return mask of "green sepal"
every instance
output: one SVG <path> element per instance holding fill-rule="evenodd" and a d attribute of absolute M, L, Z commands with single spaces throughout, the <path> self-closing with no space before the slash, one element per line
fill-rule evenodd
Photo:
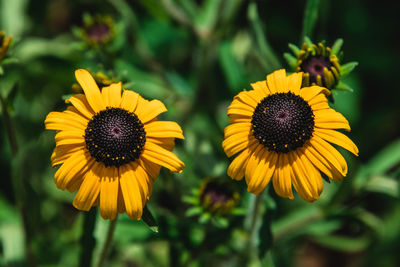
<path fill-rule="evenodd" d="M 288 63 L 288 65 L 292 68 L 290 69 L 295 69 L 297 64 L 297 58 L 296 58 L 292 55 L 289 53 L 284 53 L 284 57 Z"/>
<path fill-rule="evenodd" d="M 305 36 L 304 39 L 305 44 L 306 43 L 308 47 L 312 48 L 312 44 L 313 44 L 311 40 L 308 36 Z"/>
<path fill-rule="evenodd" d="M 201 223 L 206 223 L 210 220 L 211 216 L 211 214 L 209 213 L 204 213 L 200 216 L 199 221 Z"/>
<path fill-rule="evenodd" d="M 339 52 L 343 44 L 343 39 L 339 38 L 339 40 L 338 38 L 332 46 L 331 51 L 332 54 L 337 55 Z"/>
<path fill-rule="evenodd" d="M 229 225 L 229 223 L 227 219 L 222 217 L 216 217 L 214 218 L 213 219 L 213 224 L 218 227 L 225 228 Z"/>
<path fill-rule="evenodd" d="M 339 81 L 338 85 L 333 89 L 335 90 L 339 90 L 344 91 L 353 92 L 354 90 L 346 84 L 340 81 Z"/>
<path fill-rule="evenodd" d="M 350 62 L 345 64 L 341 66 L 340 71 L 340 75 L 343 76 L 348 75 L 358 64 L 358 62 L 354 61 L 352 62 Z"/>
<path fill-rule="evenodd" d="M 199 204 L 199 200 L 198 197 L 189 196 L 185 196 L 182 198 L 183 202 L 190 204 L 197 205 Z"/>
<path fill-rule="evenodd" d="M 158 233 L 158 224 L 150 211 L 147 207 L 147 205 L 146 205 L 143 210 L 142 218 L 141 219 L 150 229 L 152 231 L 156 233 Z"/>
<path fill-rule="evenodd" d="M 188 217 L 195 216 L 201 214 L 203 210 L 202 208 L 197 206 L 198 207 L 193 207 L 188 209 L 185 214 Z"/>
<path fill-rule="evenodd" d="M 295 45 L 291 43 L 289 43 L 288 45 L 289 49 L 293 52 L 293 55 L 294 53 L 297 57 L 300 51 L 300 48 L 299 48 Z"/>

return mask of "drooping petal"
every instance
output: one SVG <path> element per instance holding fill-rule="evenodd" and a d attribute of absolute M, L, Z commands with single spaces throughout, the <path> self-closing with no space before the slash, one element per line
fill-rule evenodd
<path fill-rule="evenodd" d="M 122 165 L 120 168 L 120 181 L 121 189 L 124 199 L 126 212 L 130 218 L 138 220 L 141 218 L 143 209 L 141 195 L 138 183 L 136 179 L 134 169 L 128 165 Z"/>
<path fill-rule="evenodd" d="M 358 156 L 359 151 L 357 147 L 352 140 L 345 135 L 337 131 L 328 129 L 316 129 L 315 133 L 314 134 L 327 141 L 331 143 L 333 143 L 342 147 L 353 153 L 354 155 Z"/>
<path fill-rule="evenodd" d="M 72 154 L 79 150 L 83 150 L 85 148 L 81 145 L 62 145 L 64 146 L 59 146 L 54 149 L 52 154 L 51 157 L 52 167 L 54 167 L 57 165 L 61 164 L 67 159 L 72 156 Z"/>
<path fill-rule="evenodd" d="M 227 173 L 230 178 L 237 180 L 241 180 L 245 174 L 247 163 L 250 157 L 254 152 L 256 148 L 259 144 L 255 142 L 252 144 L 238 155 L 232 162 L 229 166 L 228 169 Z"/>
<path fill-rule="evenodd" d="M 250 133 L 243 132 L 236 134 L 235 134 L 228 137 L 223 141 L 222 145 L 225 152 L 228 157 L 230 157 L 246 148 L 247 147 L 252 143 L 257 141 L 258 140 L 251 136 L 250 137 Z"/>
<path fill-rule="evenodd" d="M 328 129 L 345 129 L 349 131 L 350 131 L 350 127 L 348 122 L 346 118 L 341 114 L 337 112 L 332 109 L 326 109 L 322 110 L 319 110 L 314 112 L 315 117 L 314 119 L 315 123 L 315 127 L 319 128 Z"/>
<path fill-rule="evenodd" d="M 291 177 L 289 161 L 288 155 L 282 153 L 278 155 L 277 165 L 275 171 L 272 178 L 273 186 L 277 194 L 282 197 L 285 198 L 293 199 L 292 186 L 292 177 Z"/>
<path fill-rule="evenodd" d="M 185 165 L 175 154 L 165 149 L 158 145 L 154 144 L 150 142 L 146 142 L 141 157 L 152 162 L 160 165 L 167 168 L 171 171 L 181 173 Z"/>
<path fill-rule="evenodd" d="M 81 86 L 83 90 L 84 91 L 88 102 L 92 108 L 94 112 L 98 112 L 105 109 L 105 107 L 106 107 L 99 89 L 94 79 L 88 71 L 83 69 L 79 69 L 75 71 L 75 75 L 78 82 Z"/>
<path fill-rule="evenodd" d="M 269 150 L 265 149 L 263 155 L 259 163 L 252 174 L 252 179 L 247 183 L 248 191 L 255 194 L 259 194 L 263 191 L 270 181 L 274 172 L 278 157 L 278 153 L 267 151 Z"/>
<path fill-rule="evenodd" d="M 74 207 L 80 210 L 89 211 L 95 202 L 100 192 L 100 175 L 98 171 L 102 164 L 96 162 L 93 166 L 86 174 L 77 194 L 74 199 L 73 202 Z"/>
<path fill-rule="evenodd" d="M 84 130 L 86 129 L 88 120 L 86 119 L 82 119 L 83 117 L 78 115 L 78 114 L 75 115 L 70 113 L 62 112 L 50 112 L 47 116 L 45 120 L 45 125 L 46 129 L 51 130 L 70 130 L 79 129 Z"/>
<path fill-rule="evenodd" d="M 98 173 L 101 173 L 100 184 L 100 215 L 105 219 L 109 219 L 113 220 L 116 216 L 117 212 L 118 199 L 119 181 L 118 172 L 118 168 L 114 167 L 107 167 L 101 163 L 101 167 Z"/>

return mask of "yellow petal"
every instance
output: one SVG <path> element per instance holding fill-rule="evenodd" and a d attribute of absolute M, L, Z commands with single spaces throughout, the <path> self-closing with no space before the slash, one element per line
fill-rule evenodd
<path fill-rule="evenodd" d="M 332 109 L 326 109 L 322 110 L 319 110 L 314 112 L 315 117 L 314 118 L 315 123 L 315 127 L 319 128 L 328 129 L 345 129 L 349 131 L 350 131 L 350 127 L 348 122 L 346 118 L 341 114 L 337 112 Z"/>
<path fill-rule="evenodd" d="M 129 165 L 122 165 L 120 168 L 120 181 L 121 189 L 123 196 L 125 204 L 126 211 L 128 216 L 132 219 L 138 220 L 141 218 L 143 209 L 141 195 L 138 182 L 137 182 L 133 168 Z"/>
<path fill-rule="evenodd" d="M 155 118 L 160 114 L 166 112 L 167 110 L 165 106 L 161 101 L 157 100 L 152 100 L 140 110 L 136 109 L 135 113 L 139 118 L 143 124 L 144 124 L 150 121 Z"/>
<path fill-rule="evenodd" d="M 161 138 L 165 138 L 172 137 L 177 138 L 184 139 L 183 133 L 181 128 L 176 122 L 168 121 L 154 121 L 144 125 L 144 128 L 146 132 L 146 137 Z"/>
<path fill-rule="evenodd" d="M 169 169 L 170 171 L 175 172 L 181 173 L 185 165 L 175 154 L 165 149 L 160 146 L 147 141 L 144 147 L 141 157 L 152 162 L 160 165 Z"/>
<path fill-rule="evenodd" d="M 95 202 L 99 194 L 100 190 L 100 179 L 99 175 L 98 170 L 101 166 L 100 163 L 95 162 L 93 166 L 86 174 L 77 194 L 74 199 L 73 202 L 74 207 L 80 210 L 89 211 Z"/>
<path fill-rule="evenodd" d="M 255 96 L 255 95 L 251 93 L 246 91 L 243 91 L 234 97 L 239 99 L 244 103 L 245 103 L 250 106 L 254 109 L 255 109 L 258 104 L 259 101 L 258 100 Z"/>
<path fill-rule="evenodd" d="M 242 123 L 236 123 L 228 125 L 224 130 L 224 136 L 227 137 L 236 134 L 245 132 L 248 133 L 251 131 L 251 123 L 249 122 L 246 122 Z"/>
<path fill-rule="evenodd" d="M 52 167 L 54 167 L 57 165 L 61 164 L 67 159 L 73 155 L 71 154 L 73 154 L 79 150 L 83 150 L 84 148 L 84 146 L 80 145 L 66 145 L 62 146 L 59 146 L 54 149 L 52 154 L 51 157 Z"/>
<path fill-rule="evenodd" d="M 119 178 L 118 175 L 118 168 L 114 167 L 107 167 L 101 163 L 101 168 L 98 173 L 101 173 L 100 184 L 100 215 L 105 219 L 111 219 L 111 220 L 115 219 L 117 213 L 118 197 Z"/>
<path fill-rule="evenodd" d="M 110 85 L 111 86 L 103 87 L 102 90 L 102 94 L 103 100 L 106 106 L 109 107 L 120 107 L 121 101 L 121 96 L 122 84 L 120 81 L 119 83 L 115 83 Z"/>
<path fill-rule="evenodd" d="M 324 129 L 319 129 L 317 128 L 314 132 L 314 134 L 327 141 L 331 143 L 333 143 L 342 147 L 351 152 L 355 155 L 358 156 L 359 151 L 357 147 L 350 138 L 349 138 L 345 135 L 339 132 L 334 130 Z"/>
<path fill-rule="evenodd" d="M 290 91 L 298 95 L 300 94 L 300 90 L 302 82 L 302 77 L 303 73 L 301 72 L 297 72 L 299 73 L 294 73 L 290 74 L 287 78 L 288 87 L 289 91 Z"/>
<path fill-rule="evenodd" d="M 243 116 L 252 117 L 254 112 L 254 107 L 248 105 L 237 99 L 234 99 L 231 104 L 228 108 L 227 111 L 228 116 L 235 115 L 239 115 Z"/>
<path fill-rule="evenodd" d="M 271 152 L 264 148 L 264 152 L 262 157 L 259 163 L 256 167 L 252 175 L 252 179 L 247 183 L 248 191 L 255 194 L 259 194 L 263 191 L 270 181 L 275 169 L 276 163 L 277 165 L 278 154 L 274 152 Z"/>
<path fill-rule="evenodd" d="M 266 80 L 262 80 L 264 81 L 259 81 L 250 84 L 254 90 L 259 92 L 263 94 L 264 96 L 264 97 L 273 93 L 274 92 L 271 92 L 267 86 L 267 84 Z"/>
<path fill-rule="evenodd" d="M 136 108 L 138 103 L 139 96 L 140 95 L 135 92 L 128 90 L 124 90 L 123 93 L 120 106 L 121 108 L 126 110 L 130 112 L 134 112 Z"/>
<path fill-rule="evenodd" d="M 94 112 L 92 108 L 91 108 L 84 94 L 77 94 L 73 96 L 66 100 L 66 103 L 70 103 L 84 116 L 88 119 L 91 120 L 94 114 Z"/>
<path fill-rule="evenodd" d="M 256 139 L 249 134 L 251 133 L 242 132 L 241 133 L 235 134 L 228 137 L 223 141 L 222 145 L 225 152 L 228 157 L 230 157 L 237 153 L 241 151 L 252 143 L 257 141 L 257 139 Z"/>
<path fill-rule="evenodd" d="M 267 84 L 270 91 L 274 93 L 284 93 L 288 92 L 288 82 L 286 77 L 286 73 L 285 69 L 282 69 L 275 71 L 267 76 Z"/>
<path fill-rule="evenodd" d="M 94 112 L 98 112 L 105 109 L 105 104 L 99 89 L 95 81 L 91 75 L 87 70 L 81 69 L 79 69 L 75 71 L 75 75 L 78 82 L 81 86 L 83 90 L 85 93 L 87 99 Z"/>
<path fill-rule="evenodd" d="M 296 153 L 290 152 L 288 154 L 289 158 L 289 162 L 292 167 L 291 172 L 292 170 L 293 177 L 292 182 L 295 188 L 295 189 L 303 199 L 309 202 L 313 202 L 318 196 L 315 195 L 315 192 L 313 195 L 312 189 L 305 179 L 305 178 L 308 174 L 305 171 L 299 157 L 298 157 Z"/>
<path fill-rule="evenodd" d="M 88 120 L 86 119 L 80 119 L 84 117 L 80 117 L 76 113 L 76 116 L 70 113 L 60 112 L 50 112 L 47 116 L 45 120 L 45 125 L 46 129 L 51 130 L 71 130 L 78 129 L 85 130 L 87 126 Z"/>
<path fill-rule="evenodd" d="M 264 152 L 264 146 L 260 144 L 259 143 L 253 152 L 252 152 L 250 157 L 247 163 L 245 174 L 246 183 L 249 184 L 251 180 L 252 178 L 253 180 L 253 175 L 254 171 L 259 164 Z"/>
<path fill-rule="evenodd" d="M 287 154 L 280 153 L 278 157 L 277 165 L 274 173 L 272 179 L 274 189 L 277 194 L 282 197 L 285 198 L 293 199 L 292 186 L 292 179 L 290 171 L 289 159 Z"/>
<path fill-rule="evenodd" d="M 55 183 L 58 188 L 64 190 L 70 181 L 74 179 L 78 176 L 83 175 L 91 166 L 91 156 L 87 150 L 82 149 L 77 151 L 71 155 L 71 157 L 66 160 L 56 172 L 54 178 Z"/>
<path fill-rule="evenodd" d="M 326 95 L 325 97 L 324 95 L 325 99 L 327 95 L 330 95 L 330 91 L 327 89 L 323 87 L 317 86 L 309 86 L 311 87 L 307 87 L 301 88 L 300 92 L 300 96 L 306 101 L 308 102 L 309 101 L 315 97 L 320 95 L 322 93 Z"/>
<path fill-rule="evenodd" d="M 150 179 L 154 182 L 154 181 L 159 174 L 161 167 L 160 165 L 154 163 L 147 160 L 143 158 L 139 158 L 138 160 L 138 164 L 144 169 L 149 176 Z"/>
<path fill-rule="evenodd" d="M 64 130 L 58 132 L 55 137 L 56 144 L 57 146 L 66 145 L 74 145 L 85 144 L 84 133 L 83 131 L 75 130 Z"/>

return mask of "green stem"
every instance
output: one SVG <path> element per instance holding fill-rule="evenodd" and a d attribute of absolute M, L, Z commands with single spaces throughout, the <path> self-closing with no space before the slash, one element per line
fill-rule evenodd
<path fill-rule="evenodd" d="M 258 226 L 260 226 L 258 224 L 259 218 L 261 214 L 261 205 L 260 205 L 262 197 L 262 194 L 255 196 L 254 206 L 250 223 L 249 234 L 249 248 L 254 246 L 256 242 Z"/>
<path fill-rule="evenodd" d="M 300 44 L 302 44 L 306 36 L 312 38 L 312 34 L 318 17 L 319 4 L 320 0 L 307 0 L 307 1 L 304 14 L 303 25 L 302 33 L 301 37 Z"/>
<path fill-rule="evenodd" d="M 81 248 L 81 252 L 79 264 L 79 267 L 84 267 L 91 266 L 92 262 L 92 258 L 93 252 L 95 245 L 95 239 L 93 235 L 94 230 L 95 226 L 96 216 L 97 212 L 96 208 L 92 208 L 84 217 L 83 228 L 83 232 L 80 240 Z"/>
<path fill-rule="evenodd" d="M 107 256 L 113 240 L 113 237 L 115 230 L 117 222 L 117 217 L 113 220 L 111 220 L 109 226 L 106 238 L 103 244 L 101 251 L 99 260 L 96 266 L 99 267 L 100 267 L 104 266 Z"/>
<path fill-rule="evenodd" d="M 25 195 L 23 191 L 24 185 L 24 181 L 21 177 L 17 177 L 22 179 L 12 179 L 12 185 L 17 207 L 21 215 L 24 234 L 25 255 L 28 266 L 32 267 L 36 266 L 36 261 L 32 250 L 30 245 L 31 243 L 30 233 L 28 225 L 29 218 L 25 204 L 24 199 L 25 199 Z M 3 117 L 11 150 L 11 153 L 14 158 L 18 155 L 18 144 L 16 136 L 16 132 L 9 113 L 7 109 L 7 105 L 5 100 L 0 94 L 0 103 Z"/>
<path fill-rule="evenodd" d="M 7 135 L 9 142 L 11 150 L 11 152 L 14 158 L 17 155 L 18 151 L 18 146 L 16 138 L 15 130 L 11 121 L 10 115 L 9 115 L 6 104 L 4 99 L 0 94 L 0 103 L 2 108 L 2 112 L 7 132 Z"/>

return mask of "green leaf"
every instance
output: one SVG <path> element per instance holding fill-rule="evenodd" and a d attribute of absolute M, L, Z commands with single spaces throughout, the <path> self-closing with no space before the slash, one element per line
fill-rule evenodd
<path fill-rule="evenodd" d="M 203 5 L 196 17 L 195 19 L 195 23 L 197 30 L 200 34 L 204 34 L 204 37 L 208 36 L 215 26 L 217 22 L 220 8 L 222 1 L 220 0 L 205 0 L 207 1 L 203 1 Z"/>
<path fill-rule="evenodd" d="M 0 64 L 0 76 L 4 74 L 4 70 L 2 66 Z"/>
<path fill-rule="evenodd" d="M 311 239 L 315 242 L 321 245 L 335 250 L 342 251 L 348 253 L 353 252 L 353 253 L 362 251 L 366 249 L 369 245 L 370 244 L 370 240 L 369 238 L 365 236 L 361 237 L 350 237 L 340 236 L 327 235 L 323 236 L 315 236 Z"/>
<path fill-rule="evenodd" d="M 260 59 L 264 61 L 264 65 L 267 67 L 266 71 L 268 72 L 272 71 L 281 67 L 281 65 L 278 58 L 274 52 L 267 39 L 265 34 L 259 17 L 256 3 L 253 2 L 249 4 L 247 16 L 251 23 L 252 28 L 256 38 L 257 44 L 261 54 L 262 59 Z"/>
<path fill-rule="evenodd" d="M 146 205 L 143 210 L 142 221 L 154 232 L 158 233 L 158 223 L 157 223 L 149 209 L 147 207 L 147 205 Z"/>
<path fill-rule="evenodd" d="M 399 181 L 393 179 L 393 178 L 381 175 L 375 175 L 369 178 L 367 182 L 364 186 L 364 190 L 372 192 L 376 192 L 385 194 L 396 198 L 400 198 L 400 186 Z"/>
<path fill-rule="evenodd" d="M 189 196 L 185 196 L 182 198 L 183 202 L 190 204 L 197 205 L 199 202 L 199 198 L 197 197 Z"/>
<path fill-rule="evenodd" d="M 194 88 L 188 84 L 186 80 L 176 72 L 168 72 L 167 71 L 166 76 L 168 80 L 171 84 L 172 86 L 179 95 L 185 96 L 189 96 L 193 95 L 194 91 Z"/>
<path fill-rule="evenodd" d="M 229 86 L 232 92 L 237 93 L 242 87 L 246 85 L 244 71 L 242 65 L 239 64 L 235 57 L 233 53 L 232 46 L 231 42 L 226 41 L 221 44 L 219 51 L 219 60 Z"/>
<path fill-rule="evenodd" d="M 200 216 L 199 221 L 199 222 L 203 224 L 208 222 L 211 218 L 211 214 L 207 213 L 204 213 Z"/>
<path fill-rule="evenodd" d="M 383 174 L 389 170 L 390 168 L 394 166 L 400 162 L 400 138 L 395 141 L 387 146 L 373 157 L 366 166 L 371 174 Z"/>
<path fill-rule="evenodd" d="M 228 227 L 229 223 L 229 222 L 226 218 L 222 217 L 215 217 L 213 221 L 214 224 L 218 227 L 224 228 Z"/>
<path fill-rule="evenodd" d="M 348 63 L 347 63 L 341 66 L 340 71 L 340 75 L 343 76 L 348 75 L 358 64 L 358 62 L 350 62 Z"/>
<path fill-rule="evenodd" d="M 307 36 L 312 36 L 312 33 L 314 29 L 318 16 L 319 2 L 321 1 L 317 0 L 308 0 L 306 4 L 304 15 L 303 23 L 303 27 L 301 39 L 302 40 Z"/>

